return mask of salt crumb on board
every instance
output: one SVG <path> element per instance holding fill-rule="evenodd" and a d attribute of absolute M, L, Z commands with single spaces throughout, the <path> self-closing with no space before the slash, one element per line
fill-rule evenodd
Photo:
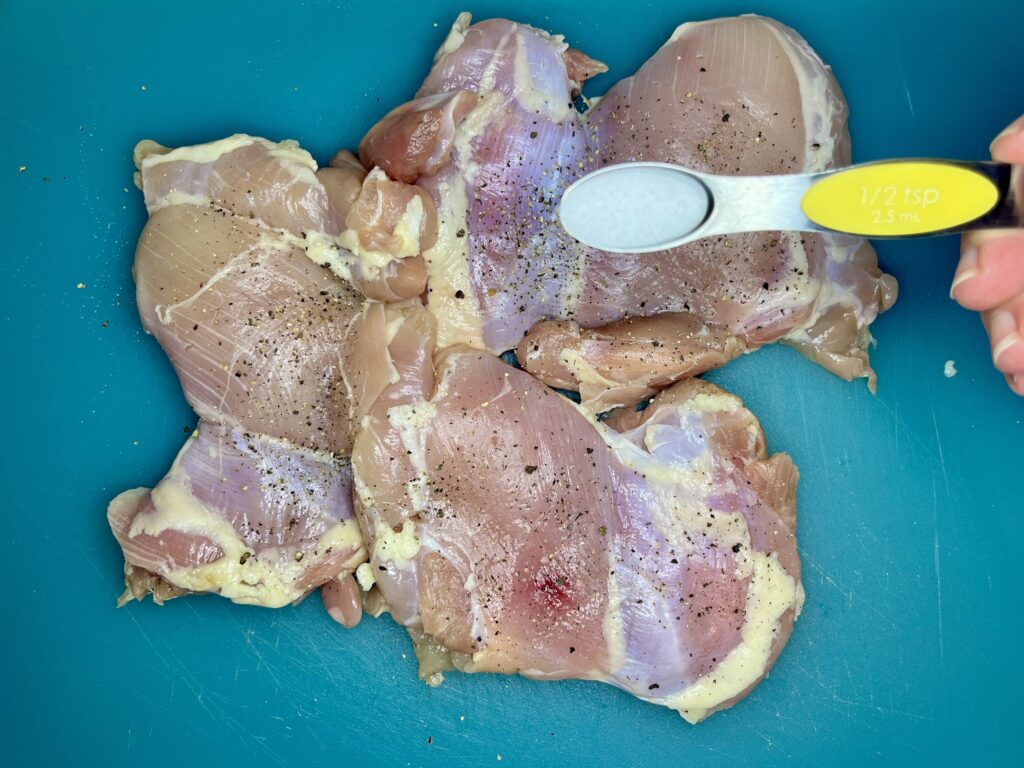
<path fill-rule="evenodd" d="M 954 360 L 947 360 L 944 365 L 943 373 L 946 378 L 950 378 L 954 377 L 957 373 Z"/>

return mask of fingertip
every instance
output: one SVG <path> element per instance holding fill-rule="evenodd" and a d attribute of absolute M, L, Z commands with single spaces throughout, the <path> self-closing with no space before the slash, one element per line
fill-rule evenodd
<path fill-rule="evenodd" d="M 981 283 L 977 276 L 966 276 L 962 284 L 954 285 L 951 296 L 964 309 L 975 312 L 984 312 L 999 303 L 991 300 L 988 292 Z"/>
<path fill-rule="evenodd" d="M 1019 376 L 1024 375 L 1024 342 L 1018 334 L 1013 337 L 1003 339 L 1004 343 L 993 352 L 994 364 L 997 369 L 1009 376 Z"/>
<path fill-rule="evenodd" d="M 980 272 L 978 264 L 979 260 L 977 244 L 966 234 L 962 240 L 960 261 L 957 267 L 950 289 L 950 297 L 963 304 L 957 291 L 960 286 L 976 277 Z M 964 305 L 966 309 L 972 308 Z"/>
<path fill-rule="evenodd" d="M 1000 162 L 1017 163 L 1024 163 L 1024 115 L 1011 124 L 993 140 L 990 146 L 990 152 L 993 159 Z"/>
<path fill-rule="evenodd" d="M 1024 301 L 1010 306 L 1003 306 L 982 314 L 982 319 L 990 339 L 993 363 L 997 369 L 1009 376 L 1024 374 L 1024 337 L 1022 337 L 1021 316 L 1024 312 Z"/>
<path fill-rule="evenodd" d="M 1007 374 L 1005 377 L 1008 385 L 1014 393 L 1020 396 L 1024 396 L 1024 374 L 1019 373 L 1017 374 Z"/>
<path fill-rule="evenodd" d="M 972 232 L 970 237 L 964 237 L 960 262 L 955 273 L 950 292 L 950 296 L 966 309 L 977 311 L 989 310 L 1012 300 L 1024 291 L 1024 233 L 1016 232 L 1009 234 L 1002 230 Z"/>

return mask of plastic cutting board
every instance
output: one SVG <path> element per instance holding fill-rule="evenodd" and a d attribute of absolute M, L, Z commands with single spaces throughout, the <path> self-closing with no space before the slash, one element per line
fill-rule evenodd
<path fill-rule="evenodd" d="M 104 519 L 106 503 L 117 491 L 158 481 L 195 422 L 163 353 L 138 325 L 130 267 L 145 211 L 131 180 L 133 144 L 146 136 L 171 146 L 213 139 L 237 131 L 298 140 L 323 163 L 337 147 L 351 146 L 384 111 L 412 96 L 455 14 L 468 6 L 478 19 L 502 14 L 566 35 L 570 43 L 607 62 L 613 71 L 587 84 L 592 96 L 635 69 L 683 21 L 747 12 L 769 14 L 797 28 L 834 68 L 849 100 L 856 160 L 901 156 L 984 158 L 990 139 L 1024 108 L 1024 4 L 1017 2 L 642 1 L 270 3 L 73 3 L 8 0 L 0 4 L 0 208 L 3 224 L 2 341 L 5 456 L 0 462 L 3 479 L 0 764 L 8 766 L 403 766 L 708 766 L 1021 765 L 1024 673 L 1024 400 L 1011 395 L 992 367 L 980 322 L 947 298 L 959 243 L 953 238 L 878 244 L 881 260 L 901 281 L 901 300 L 874 327 L 879 393 L 834 378 L 786 348 L 765 349 L 710 376 L 743 397 L 763 422 L 772 449 L 789 451 L 801 469 L 799 541 L 805 569 L 806 608 L 774 672 L 747 700 L 697 726 L 603 684 L 449 674 L 440 689 L 423 686 L 405 633 L 385 617 L 342 632 L 315 599 L 279 612 L 235 605 L 212 596 L 114 607 L 121 585 L 121 557 Z M 945 361 L 955 360 L 956 377 L 943 376 Z"/>

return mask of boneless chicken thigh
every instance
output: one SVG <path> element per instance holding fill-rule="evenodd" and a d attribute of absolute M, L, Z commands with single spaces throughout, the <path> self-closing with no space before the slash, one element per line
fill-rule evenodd
<path fill-rule="evenodd" d="M 429 192 L 438 210 L 439 234 L 436 246 L 426 251 L 428 299 L 442 345 L 461 343 L 497 352 L 517 347 L 525 368 L 552 384 L 586 389 L 584 403 L 596 411 L 632 402 L 677 379 L 719 365 L 739 353 L 776 340 L 789 344 L 844 378 L 875 377 L 867 358 L 870 323 L 895 300 L 896 281 L 879 271 L 871 245 L 857 238 L 784 232 L 752 233 L 710 238 L 657 254 L 612 254 L 593 250 L 569 238 L 557 221 L 557 204 L 566 186 L 588 172 L 612 163 L 639 159 L 672 162 L 703 171 L 731 175 L 755 175 L 818 171 L 850 162 L 846 104 L 831 72 L 795 31 L 767 18 L 739 17 L 682 25 L 648 62 L 581 113 L 572 104 L 585 79 L 606 68 L 543 31 L 501 19 L 472 24 L 463 13 L 442 46 L 416 100 L 391 111 L 362 141 L 360 159 Z M 653 318 L 635 343 L 614 328 L 615 354 L 580 339 L 602 337 L 604 325 L 640 316 Z M 664 340 L 683 346 L 677 360 L 650 360 L 646 352 Z"/>
<path fill-rule="evenodd" d="M 557 203 L 566 186 L 593 169 L 628 160 L 670 161 L 711 173 L 760 175 L 821 170 L 850 161 L 845 102 L 829 70 L 795 32 L 767 18 L 745 17 L 682 25 L 640 70 L 579 111 L 573 100 L 603 65 L 546 32 L 498 18 L 473 25 L 465 13 L 454 24 L 416 98 L 386 114 L 360 144 L 359 158 L 341 151 L 322 169 L 292 141 L 277 143 L 246 135 L 174 150 L 146 141 L 136 148 L 137 179 L 149 213 L 134 264 L 139 315 L 169 357 L 200 423 L 155 487 L 127 490 L 109 503 L 108 520 L 125 556 L 126 599 L 212 591 L 238 602 L 275 607 L 298 601 L 319 587 L 329 613 L 345 626 L 385 609 L 409 631 L 428 682 L 450 669 L 604 681 L 696 721 L 741 699 L 765 676 L 787 641 L 804 600 L 795 534 L 797 469 L 786 454 L 769 455 L 760 425 L 738 397 L 693 377 L 769 342 L 788 343 L 842 377 L 875 379 L 867 358 L 870 323 L 895 300 L 896 282 L 879 271 L 872 248 L 859 238 L 774 232 L 711 238 L 655 255 L 596 252 L 567 236 L 557 221 Z M 515 348 L 523 370 L 494 355 Z M 577 405 L 547 385 L 580 391 Z"/>
<path fill-rule="evenodd" d="M 424 678 L 448 668 L 521 674 L 544 679 L 573 677 L 606 681 L 695 721 L 741 697 L 762 678 L 785 643 L 803 599 L 794 533 L 797 471 L 785 454 L 768 457 L 759 424 L 737 398 L 695 378 L 664 391 L 643 413 L 620 416 L 612 429 L 525 373 L 482 351 L 457 346 L 441 353 L 433 367 L 423 356 L 404 354 L 416 364 L 399 367 L 401 381 L 384 392 L 356 440 L 353 458 L 357 510 L 371 555 L 362 568 L 364 587 L 372 580 L 388 610 L 416 639 Z M 401 343 L 408 349 L 423 332 L 411 329 Z"/>
<path fill-rule="evenodd" d="M 154 488 L 129 490 L 112 501 L 107 515 L 126 559 L 126 597 L 140 598 L 150 591 L 158 600 L 191 591 L 213 591 L 237 601 L 275 607 L 296 601 L 320 584 L 332 615 L 351 624 L 362 614 L 358 591 L 349 575 L 366 556 L 352 511 L 349 454 L 362 411 L 391 380 L 383 305 L 366 301 L 363 294 L 416 295 L 424 288 L 418 241 L 433 227 L 431 203 L 420 191 L 362 170 L 351 156 L 339 155 L 332 167 L 318 170 L 311 157 L 297 146 L 240 135 L 209 144 L 170 150 L 147 141 L 137 147 L 138 178 L 150 216 L 139 242 L 134 271 L 142 325 L 157 338 L 176 369 L 187 399 L 202 420 L 168 473 Z"/>

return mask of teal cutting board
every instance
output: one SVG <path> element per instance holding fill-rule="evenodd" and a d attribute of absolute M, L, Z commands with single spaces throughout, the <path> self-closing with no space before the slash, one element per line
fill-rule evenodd
<path fill-rule="evenodd" d="M 381 113 L 411 96 L 457 11 L 509 16 L 555 31 L 612 68 L 587 86 L 593 96 L 640 64 L 683 21 L 752 11 L 772 15 L 797 28 L 834 68 L 850 102 L 856 160 L 912 155 L 982 158 L 994 133 L 1024 110 L 1024 4 L 1018 2 L 640 1 L 561 4 L 531 1 L 306 3 L 67 3 L 0 1 L 0 204 L 3 226 L 3 432 L 10 455 L 0 463 L 3 479 L 0 764 L 7 766 L 371 766 L 707 766 L 1024 765 L 1024 569 L 1024 400 L 1011 395 L 992 366 L 981 323 L 947 298 L 958 245 L 956 238 L 879 243 L 883 264 L 902 281 L 898 305 L 875 324 L 878 394 L 832 377 L 789 350 L 773 347 L 736 361 L 711 377 L 743 397 L 764 423 L 772 449 L 790 452 L 801 469 L 799 536 L 808 603 L 772 675 L 746 700 L 698 726 L 602 684 L 453 674 L 436 690 L 419 683 L 409 641 L 386 616 L 345 632 L 329 620 L 316 599 L 279 611 L 237 606 L 212 596 L 114 607 L 122 587 L 120 553 L 105 524 L 105 503 L 120 490 L 159 480 L 195 421 L 159 346 L 139 329 L 130 268 L 145 209 L 131 179 L 133 145 L 143 137 L 174 145 L 204 141 L 239 131 L 299 140 L 321 161 L 358 139 Z M 957 376 L 943 377 L 945 361 L 955 360 Z"/>

